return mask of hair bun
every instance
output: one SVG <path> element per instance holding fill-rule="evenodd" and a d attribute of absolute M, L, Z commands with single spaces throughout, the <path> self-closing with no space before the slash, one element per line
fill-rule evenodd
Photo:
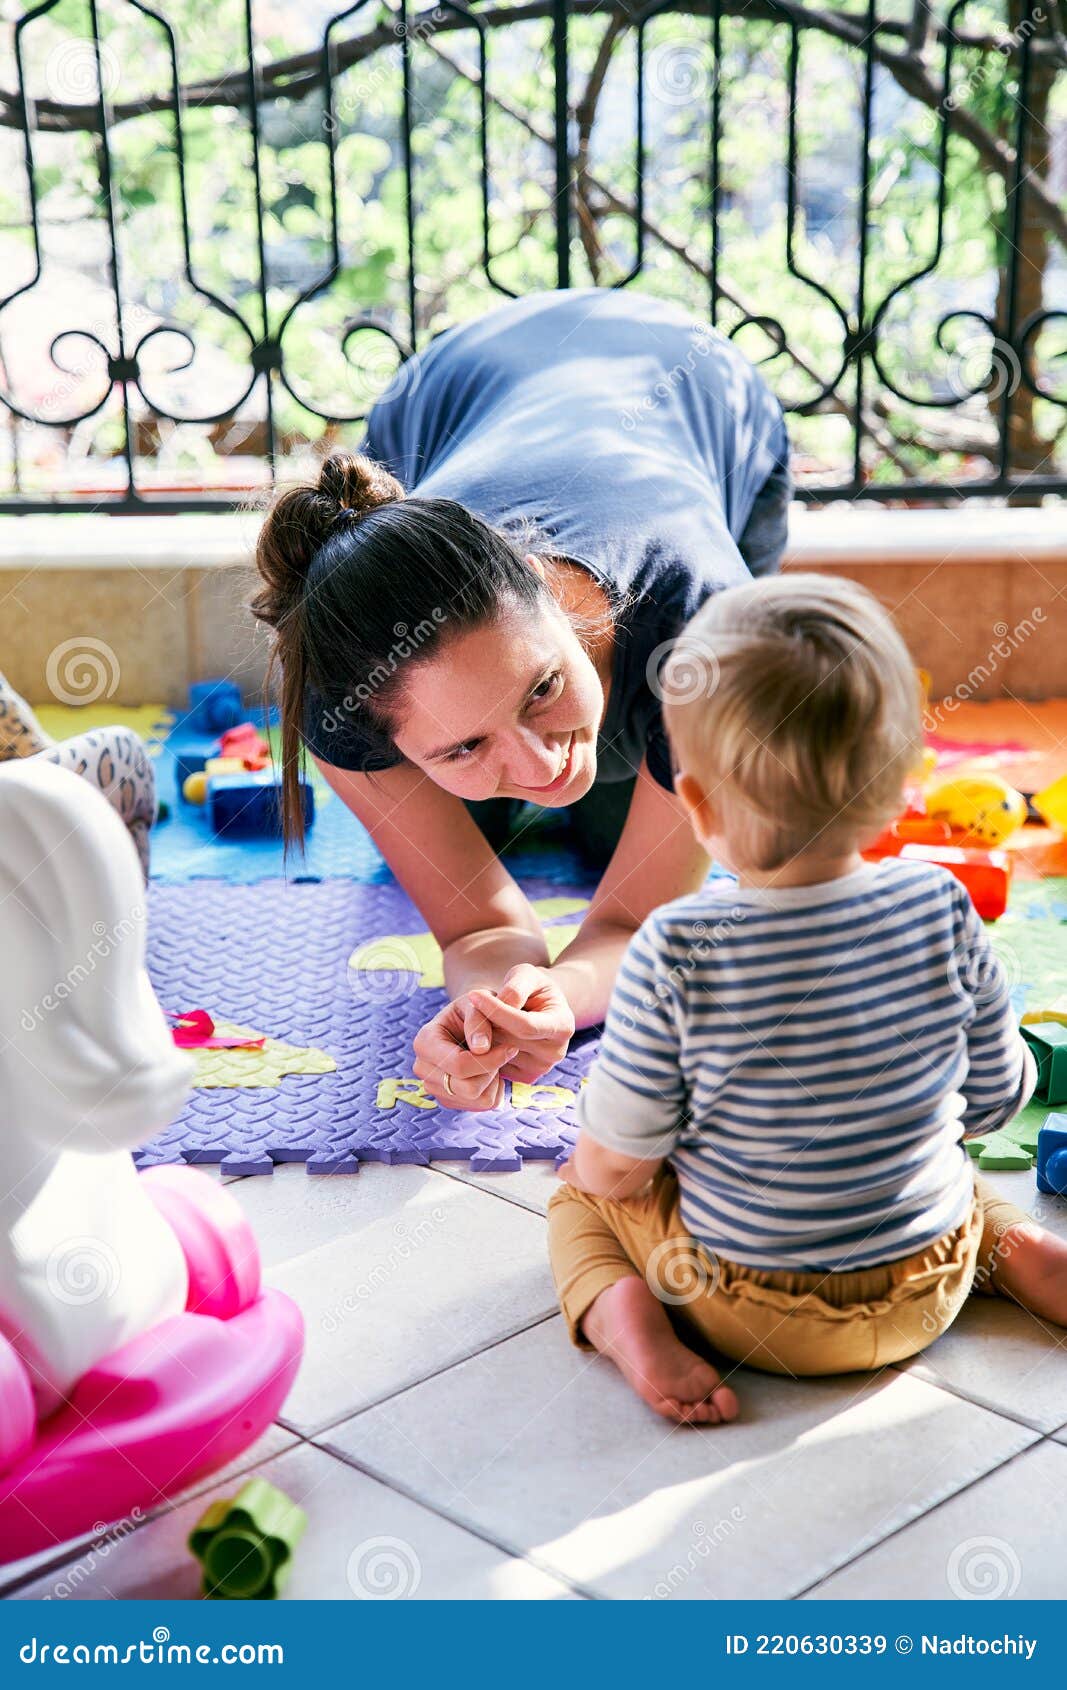
<path fill-rule="evenodd" d="M 386 504 L 403 498 L 403 489 L 395 477 L 371 459 L 361 454 L 334 453 L 322 462 L 317 488 L 318 492 L 337 506 L 339 511 L 350 511 L 358 515 L 366 514 Z"/>

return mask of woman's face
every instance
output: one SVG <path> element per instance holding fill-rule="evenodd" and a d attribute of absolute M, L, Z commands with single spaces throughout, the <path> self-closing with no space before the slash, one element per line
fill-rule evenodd
<path fill-rule="evenodd" d="M 483 626 L 445 640 L 434 656 L 410 665 L 399 702 L 394 741 L 402 755 L 444 789 L 467 801 L 509 796 L 552 808 L 570 804 L 590 790 L 596 773 L 596 740 L 604 709 L 604 689 L 597 672 L 565 616 L 547 606 L 542 610 L 518 608 Z"/>

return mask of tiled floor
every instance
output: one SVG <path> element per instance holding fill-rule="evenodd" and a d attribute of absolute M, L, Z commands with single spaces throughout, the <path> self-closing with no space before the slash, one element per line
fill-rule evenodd
<path fill-rule="evenodd" d="M 555 1179 L 538 1164 L 518 1175 L 473 1176 L 453 1164 L 427 1169 L 366 1165 L 356 1177 L 311 1178 L 297 1165 L 232 1185 L 258 1231 L 268 1280 L 296 1297 L 307 1319 L 307 1357 L 280 1424 L 234 1471 L 260 1470 L 303 1504 L 309 1516 L 287 1596 L 568 1599 L 588 1597 L 967 1596 L 1063 1597 L 1062 1498 L 1067 1479 L 1067 1335 L 1006 1306 L 974 1301 L 950 1332 L 912 1365 L 878 1374 L 796 1383 L 742 1371 L 737 1380 L 743 1415 L 734 1426 L 673 1430 L 634 1399 L 608 1365 L 567 1345 L 545 1257 L 544 1209 Z M 3 1570 L 0 1588 L 23 1597 L 194 1597 L 198 1581 L 184 1538 L 210 1496 L 234 1491 L 233 1472 L 111 1540 Z M 994 1176 L 1017 1202 L 1033 1203 L 1033 1175 Z M 1043 1202 L 1042 1218 L 1067 1236 L 1067 1205 Z"/>

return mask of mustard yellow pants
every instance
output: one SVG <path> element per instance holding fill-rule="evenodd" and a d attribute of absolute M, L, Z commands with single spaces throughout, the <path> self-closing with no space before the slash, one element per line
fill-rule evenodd
<path fill-rule="evenodd" d="M 875 1268 L 825 1274 L 756 1270 L 710 1255 L 688 1235 L 679 1215 L 677 1178 L 666 1164 L 646 1191 L 623 1201 L 594 1197 L 563 1184 L 548 1206 L 550 1257 L 561 1304 L 573 1342 L 588 1349 L 581 1322 L 598 1295 L 624 1276 L 642 1275 L 678 1323 L 723 1356 L 768 1372 L 790 1375 L 818 1375 L 878 1368 L 920 1352 L 951 1324 L 971 1292 L 999 1295 L 995 1271 L 1003 1233 L 1010 1226 L 1033 1221 L 976 1175 L 972 1212 L 961 1226 L 916 1255 Z"/>

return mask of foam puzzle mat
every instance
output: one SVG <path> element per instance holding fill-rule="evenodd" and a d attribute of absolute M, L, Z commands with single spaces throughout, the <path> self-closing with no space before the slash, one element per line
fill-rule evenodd
<path fill-rule="evenodd" d="M 285 1044 L 322 1051 L 337 1064 L 334 1072 L 282 1075 L 276 1087 L 197 1088 L 176 1122 L 135 1156 L 141 1166 L 183 1161 L 217 1163 L 228 1174 L 270 1173 L 275 1162 L 306 1162 L 309 1173 L 354 1172 L 361 1161 L 425 1163 L 433 1159 L 462 1159 L 475 1171 L 513 1171 L 530 1159 L 561 1160 L 573 1140 L 576 1093 L 596 1051 L 596 1034 L 581 1034 L 551 1077 L 535 1086 L 509 1085 L 506 1108 L 474 1116 L 443 1109 L 427 1096 L 412 1075 L 412 1040 L 420 1025 L 447 1001 L 441 987 L 419 983 L 434 976 L 434 949 L 412 905 L 395 885 L 359 885 L 343 881 L 297 884 L 269 881 L 253 885 L 199 882 L 150 888 L 149 971 L 162 1004 L 179 1008 L 205 1007 L 226 1023 L 266 1031 Z M 565 896 L 551 878 L 524 883 L 548 930 L 565 943 L 585 905 L 589 888 L 573 886 Z"/>
<path fill-rule="evenodd" d="M 565 1060 L 537 1086 L 509 1085 L 506 1107 L 480 1116 L 448 1111 L 428 1097 L 412 1074 L 412 1040 L 419 1027 L 444 1004 L 440 952 L 405 895 L 393 883 L 369 885 L 336 880 L 318 883 L 261 882 L 254 885 L 199 882 L 150 889 L 150 972 L 160 1000 L 170 1008 L 207 1007 L 221 1023 L 269 1032 L 268 1066 L 261 1052 L 213 1052 L 218 1072 L 204 1073 L 180 1117 L 136 1157 L 144 1166 L 179 1161 L 218 1163 L 229 1174 L 269 1173 L 276 1162 L 306 1162 L 309 1173 L 354 1172 L 361 1161 L 425 1163 L 435 1159 L 466 1159 L 473 1171 L 513 1171 L 530 1159 L 560 1160 L 574 1141 L 576 1095 L 597 1049 L 596 1032 L 579 1035 Z M 1049 880 L 1021 885 L 1007 915 L 989 931 L 1009 976 L 1017 1012 L 1048 1006 L 1067 989 L 1067 882 Z M 1027 1168 L 1049 1105 L 1033 1102 L 1007 1129 L 968 1143 L 980 1168 Z M 570 941 L 591 889 L 544 877 L 523 882 L 541 917 L 552 955 Z"/>
<path fill-rule="evenodd" d="M 280 838 L 232 841 L 215 838 L 203 812 L 180 798 L 170 737 L 182 724 L 161 705 L 116 708 L 105 702 L 90 708 L 45 705 L 38 715 L 57 739 L 119 720 L 146 738 L 168 814 L 152 832 L 151 969 L 160 998 L 169 1008 L 207 1007 L 220 1018 L 269 1034 L 264 1051 L 199 1053 L 195 1090 L 180 1118 L 137 1158 L 140 1162 L 216 1161 L 229 1173 L 269 1172 L 276 1161 L 305 1161 L 310 1172 L 354 1171 L 361 1160 L 423 1163 L 433 1159 L 467 1159 L 473 1169 L 508 1171 L 530 1158 L 560 1159 L 574 1138 L 574 1098 L 596 1050 L 595 1033 L 581 1034 L 561 1066 L 536 1088 L 509 1087 L 506 1109 L 475 1117 L 446 1111 L 424 1095 L 410 1072 L 413 1033 L 444 1001 L 439 951 L 364 830 L 314 771 L 317 812 L 305 854 L 284 859 Z M 1007 914 L 988 931 L 1006 970 L 1017 1014 L 1049 1006 L 1067 993 L 1067 879 L 1015 879 Z M 505 860 L 538 904 L 553 955 L 566 943 L 589 893 L 580 857 L 559 836 L 530 840 Z M 1028 1168 L 1049 1104 L 1034 1102 L 1003 1130 L 968 1142 L 982 1168 Z M 1012 739 L 1020 730 L 1016 713 L 987 705 L 966 726 Z M 1044 754 L 1043 778 L 1059 770 L 1059 715 L 1042 726 L 1057 749 L 1027 751 L 1024 763 Z M 1034 708 L 1067 714 L 1067 702 Z"/>

